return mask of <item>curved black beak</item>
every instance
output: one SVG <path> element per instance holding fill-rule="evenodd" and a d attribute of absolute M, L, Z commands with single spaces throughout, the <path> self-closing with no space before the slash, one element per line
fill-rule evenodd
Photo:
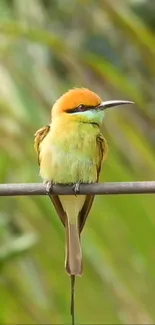
<path fill-rule="evenodd" d="M 107 108 L 121 105 L 130 104 L 134 104 L 134 102 L 125 100 L 109 100 L 111 101 L 107 101 L 101 102 L 101 103 L 97 108 L 97 109 L 101 109 L 102 110 L 107 109 Z"/>

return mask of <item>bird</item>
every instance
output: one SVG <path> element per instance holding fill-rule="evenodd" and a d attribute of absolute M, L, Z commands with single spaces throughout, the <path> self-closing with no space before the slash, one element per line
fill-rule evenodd
<path fill-rule="evenodd" d="M 74 88 L 69 90 L 56 100 L 51 111 L 51 123 L 35 132 L 34 146 L 38 157 L 38 162 L 40 166 L 40 175 L 44 182 L 47 183 L 50 198 L 60 219 L 66 230 L 66 250 L 65 267 L 72 280 L 72 295 L 75 276 L 81 276 L 83 271 L 82 256 L 80 241 L 80 236 L 83 229 L 94 199 L 94 194 L 78 195 L 81 183 L 94 183 L 98 182 L 102 164 L 106 160 L 108 152 L 108 144 L 101 131 L 101 128 L 105 113 L 105 109 L 116 106 L 126 104 L 131 104 L 134 102 L 123 100 L 114 100 L 102 101 L 99 95 L 92 91 L 86 88 Z M 74 195 L 50 195 L 50 187 L 54 184 L 73 184 Z"/>

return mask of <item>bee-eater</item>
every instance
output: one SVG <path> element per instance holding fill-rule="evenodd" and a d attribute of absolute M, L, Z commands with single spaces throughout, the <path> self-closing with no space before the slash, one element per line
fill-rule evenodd
<path fill-rule="evenodd" d="M 129 104 L 133 102 L 121 100 L 101 101 L 100 97 L 95 93 L 85 88 L 76 88 L 70 90 L 60 97 L 55 103 L 52 109 L 50 124 L 38 130 L 35 135 L 35 145 L 38 155 L 38 161 L 40 165 L 40 174 L 44 181 L 54 184 L 76 184 L 75 189 L 78 188 L 77 184 L 84 183 L 91 183 L 98 182 L 102 163 L 106 159 L 108 148 L 106 141 L 101 133 L 101 126 L 104 116 L 104 110 L 109 107 L 125 104 Z M 71 275 L 82 275 L 82 256 L 80 244 L 80 234 L 83 228 L 94 199 L 94 194 L 82 195 L 78 195 L 78 190 L 76 195 L 51 196 L 51 199 L 58 214 L 63 224 L 66 228 L 66 240 L 67 246 L 65 264 L 67 272 Z"/>

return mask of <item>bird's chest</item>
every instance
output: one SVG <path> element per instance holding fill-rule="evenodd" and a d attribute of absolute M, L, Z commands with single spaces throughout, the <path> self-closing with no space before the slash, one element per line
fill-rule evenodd
<path fill-rule="evenodd" d="M 51 180 L 56 183 L 64 183 L 87 182 L 96 182 L 96 168 L 97 154 L 96 131 L 93 127 L 88 129 L 88 130 L 81 128 L 75 132 L 75 130 L 68 130 L 64 137 L 57 137 L 52 136 L 46 139 L 46 141 L 43 146 L 41 152 L 42 159 L 41 160 L 40 172 L 42 177 L 46 180 Z"/>

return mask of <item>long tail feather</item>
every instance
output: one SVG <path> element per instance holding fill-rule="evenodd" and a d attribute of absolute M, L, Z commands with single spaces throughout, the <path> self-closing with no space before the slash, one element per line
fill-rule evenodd
<path fill-rule="evenodd" d="M 72 275 L 82 275 L 82 255 L 80 241 L 79 231 L 77 223 L 71 224 L 68 219 L 66 223 L 66 244 L 67 246 L 66 251 L 66 255 L 65 266 L 68 273 Z"/>
<path fill-rule="evenodd" d="M 71 275 L 71 302 L 70 311 L 72 319 L 72 325 L 74 325 L 75 322 L 74 319 L 75 321 L 74 316 L 74 310 L 75 312 L 74 303 L 74 296 L 75 282 L 75 275 Z"/>

